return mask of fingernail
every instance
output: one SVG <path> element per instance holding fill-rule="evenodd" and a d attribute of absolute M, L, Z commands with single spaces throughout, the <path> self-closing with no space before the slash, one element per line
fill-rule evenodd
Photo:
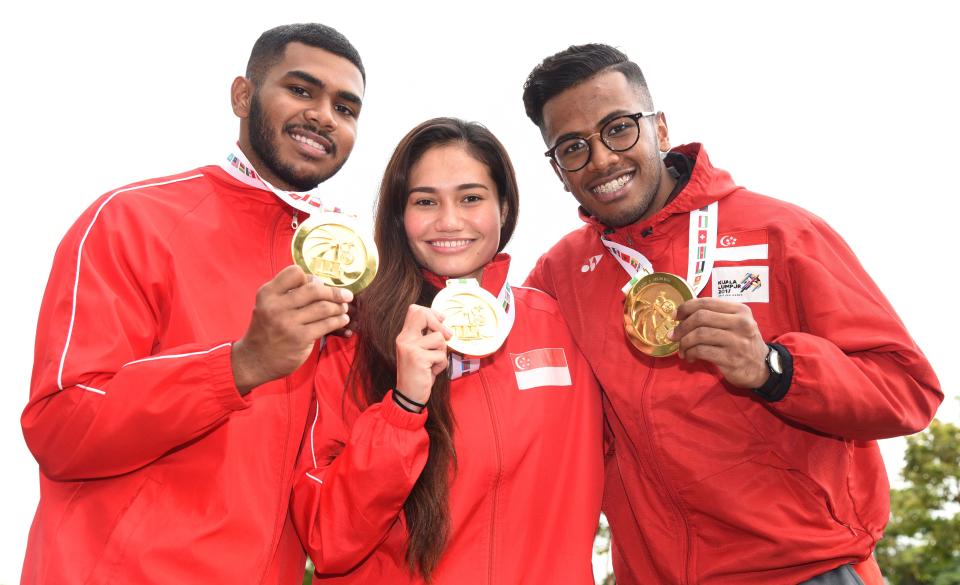
<path fill-rule="evenodd" d="M 340 289 L 341 293 L 341 299 L 346 302 L 348 303 L 352 301 L 353 299 L 353 295 L 351 291 L 344 289 Z"/>

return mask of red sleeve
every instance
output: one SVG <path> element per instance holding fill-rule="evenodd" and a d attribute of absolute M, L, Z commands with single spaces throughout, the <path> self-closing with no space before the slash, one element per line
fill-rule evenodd
<path fill-rule="evenodd" d="M 789 332 L 772 340 L 785 346 L 793 356 L 794 371 L 791 385 L 782 401 L 769 403 L 769 407 L 783 417 L 827 434 L 857 440 L 872 440 L 918 432 L 928 425 L 943 397 L 936 375 L 887 300 L 867 274 L 845 242 L 823 222 L 814 218 L 812 228 L 799 231 L 783 244 L 792 291 L 800 318 L 800 332 Z"/>
<path fill-rule="evenodd" d="M 528 275 L 523 285 L 527 287 L 537 289 L 546 293 L 551 297 L 556 298 L 556 293 L 552 278 L 549 271 L 548 263 L 546 253 L 538 259 L 534 267 Z"/>
<path fill-rule="evenodd" d="M 424 425 L 427 417 L 426 410 L 418 414 L 407 412 L 395 404 L 389 391 L 381 403 L 374 404 L 358 414 L 351 397 L 344 397 L 344 384 L 351 357 L 331 343 L 323 351 L 317 371 L 315 416 L 301 452 L 291 500 L 290 512 L 299 537 L 319 573 L 343 573 L 355 567 L 377 547 L 400 517 L 404 504 L 427 460 L 429 441 Z M 356 419 L 350 426 L 345 420 L 345 413 Z"/>
<path fill-rule="evenodd" d="M 107 196 L 93 206 L 75 223 L 59 246 L 40 310 L 30 399 L 21 419 L 25 439 L 45 476 L 57 480 L 75 480 L 116 475 L 134 470 L 223 423 L 233 411 L 248 406 L 235 387 L 230 360 L 231 348 L 228 340 L 205 345 L 186 345 L 157 351 L 162 305 L 166 250 L 152 249 L 141 258 L 136 255 L 146 247 L 138 231 L 122 221 L 112 221 L 104 207 L 111 200 Z"/>

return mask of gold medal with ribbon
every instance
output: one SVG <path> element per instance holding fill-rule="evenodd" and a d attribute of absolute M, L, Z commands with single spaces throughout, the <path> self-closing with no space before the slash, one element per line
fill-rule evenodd
<path fill-rule="evenodd" d="M 714 260 L 713 256 L 716 246 L 718 210 L 718 203 L 714 202 L 689 212 L 688 257 L 688 277 L 684 279 L 674 274 L 654 271 L 652 263 L 639 251 L 600 236 L 601 242 L 631 278 L 621 290 L 625 296 L 623 319 L 626 336 L 630 343 L 640 351 L 654 357 L 663 357 L 675 354 L 679 348 L 679 343 L 670 340 L 669 335 L 679 324 L 677 310 L 681 304 L 696 297 L 703 289 L 709 280 Z"/>
<path fill-rule="evenodd" d="M 685 280 L 673 274 L 661 272 L 654 272 L 636 280 L 626 292 L 623 317 L 627 339 L 641 352 L 654 357 L 670 356 L 678 351 L 680 344 L 669 339 L 669 335 L 679 323 L 677 319 L 677 310 L 682 303 L 693 298 L 693 292 Z"/>
<path fill-rule="evenodd" d="M 497 351 L 505 341 L 512 327 L 513 312 L 509 300 L 510 296 L 509 285 L 505 285 L 507 303 L 502 301 L 480 286 L 476 279 L 449 279 L 445 288 L 439 291 L 430 307 L 445 316 L 444 325 L 453 331 L 453 336 L 447 343 L 447 347 L 467 357 L 479 358 L 487 356 Z"/>
<path fill-rule="evenodd" d="M 368 286 L 377 273 L 379 258 L 376 246 L 372 238 L 364 236 L 353 217 L 340 213 L 326 212 L 312 215 L 298 226 L 292 241 L 292 253 L 294 262 L 306 272 L 320 278 L 326 285 L 345 288 L 356 294 Z"/>

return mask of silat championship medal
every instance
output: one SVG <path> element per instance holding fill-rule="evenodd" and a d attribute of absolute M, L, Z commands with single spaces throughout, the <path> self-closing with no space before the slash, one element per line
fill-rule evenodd
<path fill-rule="evenodd" d="M 680 323 L 677 319 L 677 310 L 681 304 L 696 297 L 707 283 L 713 264 L 713 254 L 716 244 L 718 205 L 714 202 L 707 206 L 690 212 L 688 279 L 684 279 L 674 274 L 654 271 L 648 259 L 636 250 L 601 237 L 602 243 L 632 278 L 621 290 L 625 295 L 623 322 L 627 339 L 638 351 L 653 357 L 665 357 L 675 354 L 679 348 L 679 342 L 672 341 L 669 336 Z"/>
<path fill-rule="evenodd" d="M 496 352 L 505 341 L 512 327 L 511 319 L 512 313 L 505 310 L 502 302 L 480 286 L 476 279 L 449 279 L 445 288 L 439 291 L 430 307 L 445 316 L 444 325 L 453 331 L 453 336 L 447 343 L 447 347 L 467 357 L 481 358 Z M 509 285 L 504 285 L 509 299 Z"/>
<path fill-rule="evenodd" d="M 368 286 L 376 276 L 379 260 L 378 251 L 372 238 L 363 236 L 355 220 L 343 213 L 324 212 L 312 215 L 298 226 L 292 241 L 292 253 L 294 262 L 306 272 L 316 276 L 329 286 L 345 288 L 356 294 Z"/>
<path fill-rule="evenodd" d="M 654 272 L 636 280 L 626 292 L 623 317 L 626 334 L 629 341 L 641 352 L 654 357 L 668 356 L 678 351 L 679 343 L 669 339 L 669 335 L 679 323 L 676 318 L 677 310 L 682 303 L 693 298 L 693 292 L 683 279 L 673 274 L 662 272 Z"/>

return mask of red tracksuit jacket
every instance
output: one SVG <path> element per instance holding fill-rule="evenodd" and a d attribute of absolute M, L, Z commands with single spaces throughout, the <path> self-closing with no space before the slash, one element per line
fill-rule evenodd
<path fill-rule="evenodd" d="M 206 167 L 180 175 L 143 182 L 104 195 L 79 218 L 59 246 L 40 312 L 30 401 L 21 419 L 25 438 L 40 467 L 41 499 L 29 536 L 22 582 L 33 584 L 70 583 L 263 583 L 288 585 L 301 579 L 305 558 L 287 513 L 292 476 L 311 401 L 314 357 L 292 376 L 260 386 L 241 398 L 234 384 L 230 359 L 232 342 L 242 336 L 249 322 L 257 288 L 291 262 L 292 210 L 270 193 L 238 182 L 219 167 Z"/>
<path fill-rule="evenodd" d="M 690 180 L 677 197 L 651 218 L 609 232 L 608 238 L 644 253 L 656 270 L 687 276 L 689 211 L 719 200 L 718 245 L 729 247 L 701 296 L 713 295 L 714 279 L 730 282 L 748 274 L 763 276 L 749 304 L 765 340 L 785 345 L 795 360 L 792 384 L 782 401 L 767 402 L 748 391 L 730 387 L 707 362 L 688 364 L 676 357 L 652 358 L 635 351 L 624 335 L 622 316 L 626 274 L 598 238 L 606 228 L 593 220 L 565 237 L 540 259 L 527 282 L 557 298 L 564 316 L 604 389 L 604 412 L 614 437 L 614 453 L 606 465 L 605 509 L 613 531 L 615 573 L 620 584 L 795 584 L 845 563 L 855 563 L 869 556 L 887 523 L 889 499 L 886 475 L 875 439 L 917 432 L 927 426 L 943 396 L 933 371 L 890 306 L 844 242 L 822 220 L 797 207 L 736 187 L 727 173 L 713 168 L 700 144 L 677 149 L 695 162 Z"/>
<path fill-rule="evenodd" d="M 515 287 L 516 322 L 508 339 L 498 352 L 484 359 L 479 371 L 451 381 L 452 409 L 456 418 L 455 445 L 458 461 L 449 494 L 452 535 L 434 576 L 435 584 L 593 584 L 591 554 L 600 508 L 602 488 L 602 420 L 599 390 L 588 365 L 575 346 L 555 302 L 540 291 Z M 317 370 L 318 412 L 303 449 L 291 507 L 298 533 L 318 568 L 314 583 L 402 584 L 423 582 L 409 574 L 404 563 L 407 538 L 402 506 L 427 460 L 426 413 L 413 414 L 399 408 L 389 396 L 360 412 L 350 396 L 344 399 L 344 384 L 353 357 L 353 341 L 329 337 Z M 508 262 L 502 255 L 484 270 L 482 286 L 497 295 L 506 277 Z M 545 348 L 560 349 L 564 364 L 552 359 L 553 368 L 525 370 Z"/>

